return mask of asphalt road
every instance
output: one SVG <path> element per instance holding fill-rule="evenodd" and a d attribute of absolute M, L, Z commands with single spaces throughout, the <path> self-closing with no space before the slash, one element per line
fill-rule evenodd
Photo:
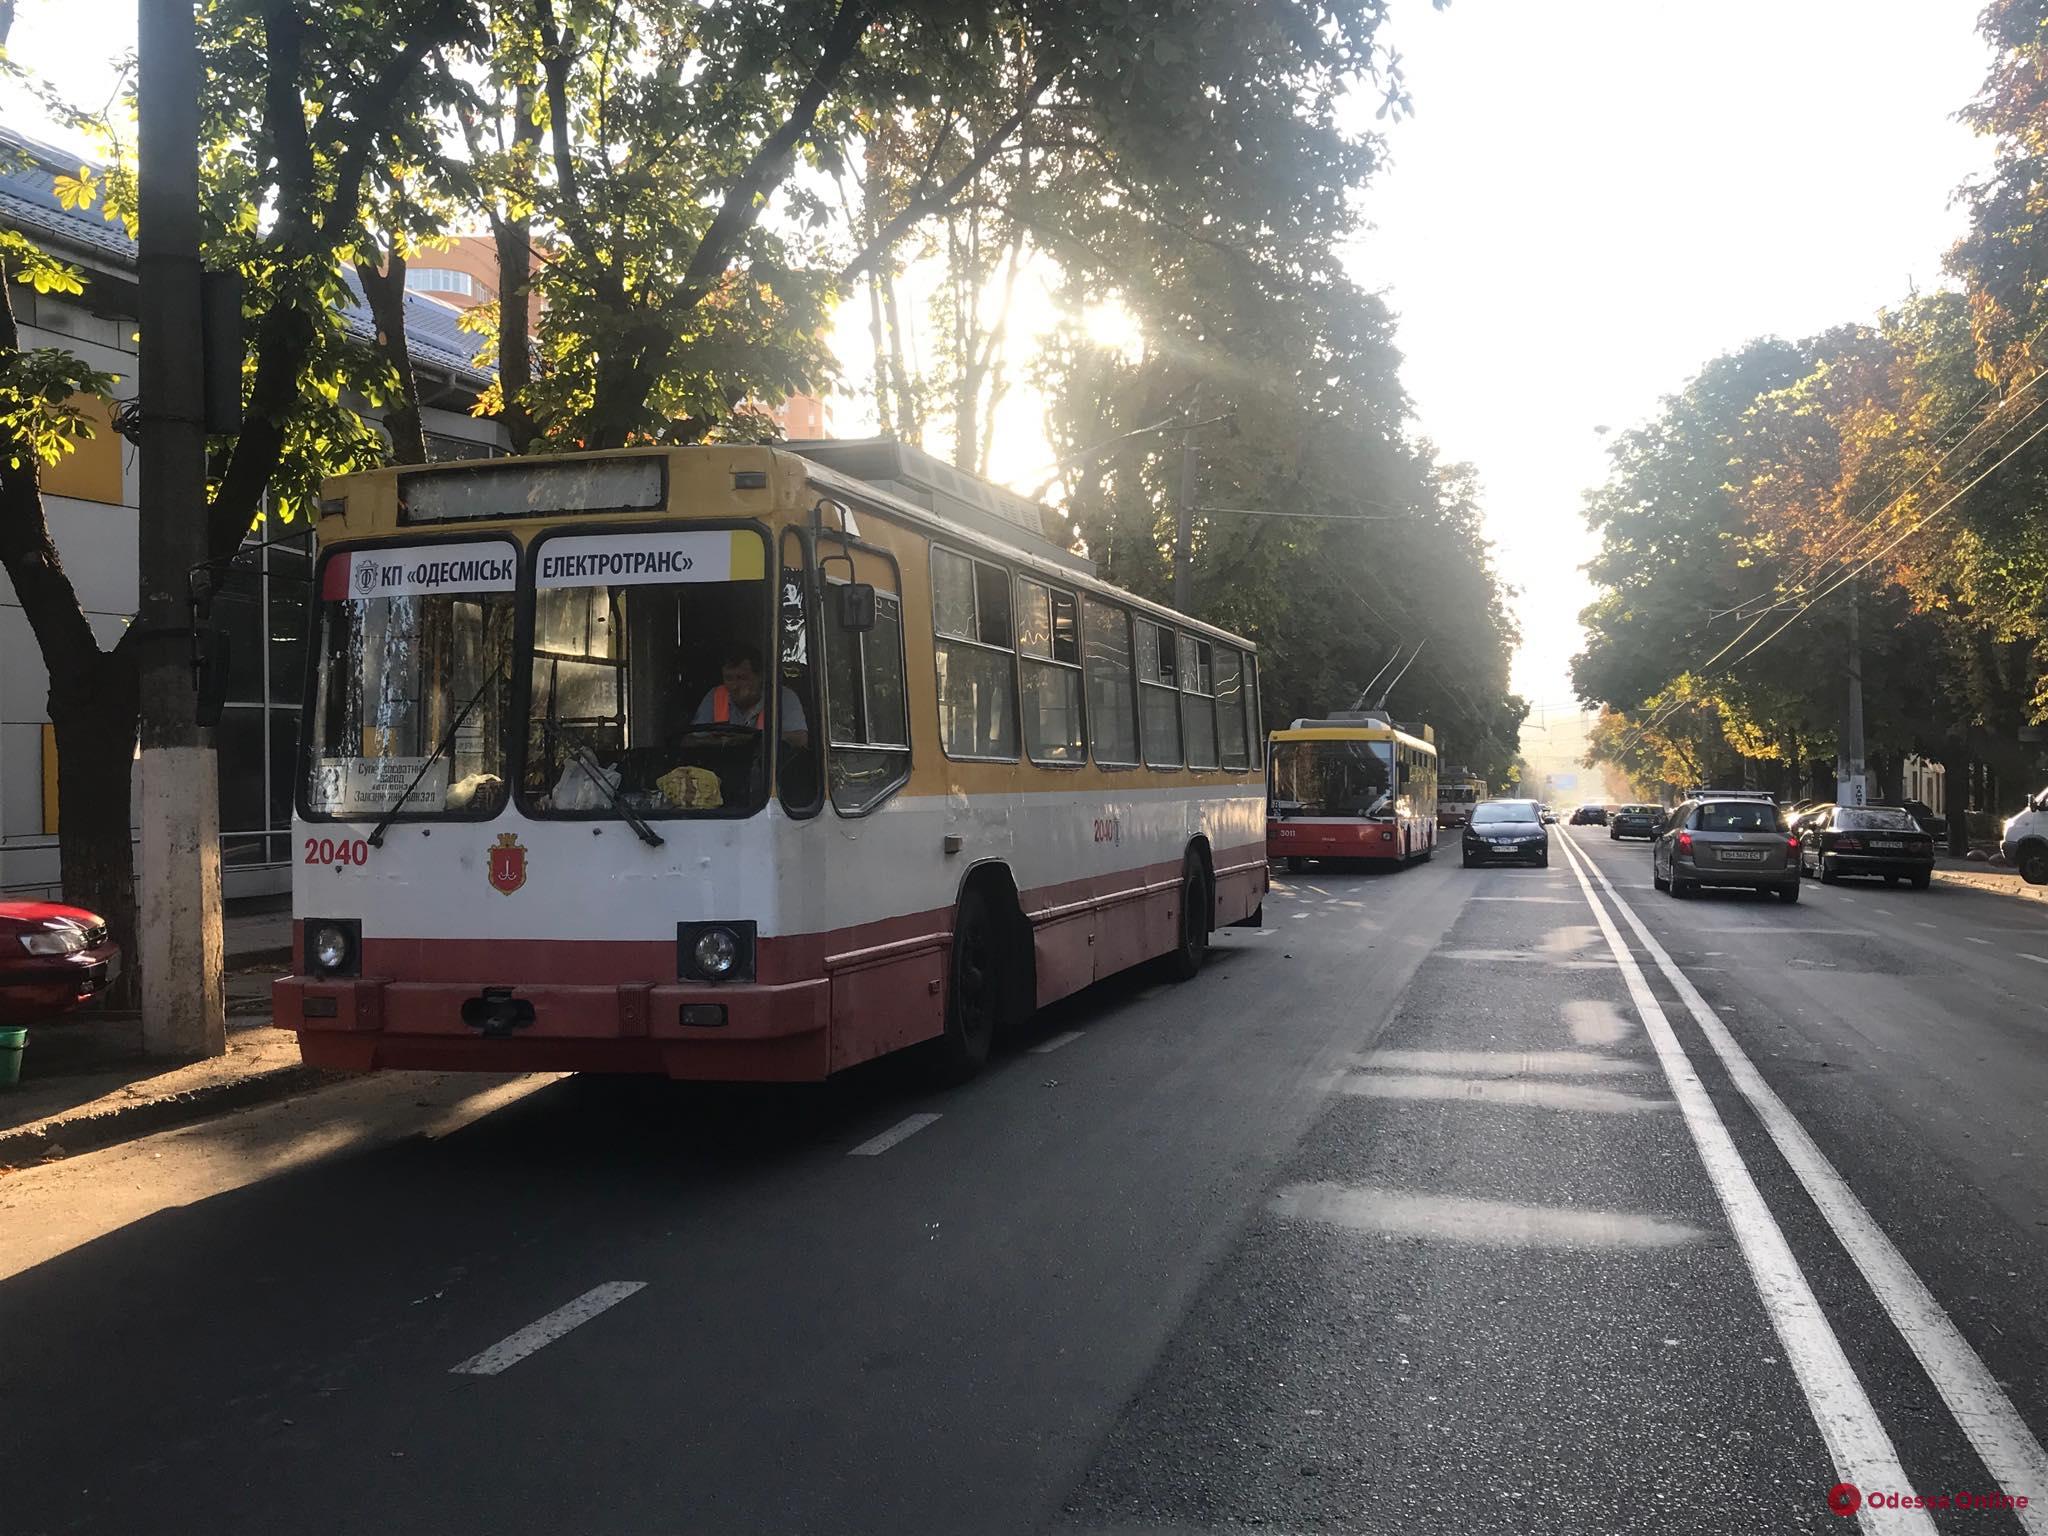
<path fill-rule="evenodd" d="M 1447 858 L 1391 876 L 1311 870 L 1268 900 L 1266 931 L 1225 933 L 1204 975 L 1179 988 L 1132 976 L 1052 1011 L 974 1084 L 944 1092 L 891 1063 L 815 1092 L 708 1090 L 641 1082 L 380 1077 L 0 1179 L 0 1532 L 963 1532 L 1831 1531 L 1830 1485 L 1927 1496 L 2007 1488 L 2028 1511 L 1863 1509 L 1865 1531 L 2048 1531 L 2048 942 L 2048 912 L 1974 891 L 1809 886 L 1797 908 L 1735 894 L 1678 902 L 1649 890 L 1647 851 L 1582 833 L 1546 870 L 1463 871 Z"/>

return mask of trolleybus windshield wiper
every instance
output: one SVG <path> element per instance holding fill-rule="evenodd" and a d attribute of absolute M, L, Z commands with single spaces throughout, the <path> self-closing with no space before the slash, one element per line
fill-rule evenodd
<path fill-rule="evenodd" d="M 664 841 L 626 801 L 620 788 L 611 782 L 587 745 L 578 744 L 570 748 L 569 757 L 598 787 L 613 808 L 627 823 L 641 840 L 651 847 L 663 847 Z"/>
<path fill-rule="evenodd" d="M 459 730 L 503 668 L 506 656 L 501 654 L 431 753 L 422 763 L 420 768 L 405 790 L 381 816 L 366 839 L 369 846 L 380 849 L 385 832 L 430 770 L 446 753 L 453 743 Z"/>

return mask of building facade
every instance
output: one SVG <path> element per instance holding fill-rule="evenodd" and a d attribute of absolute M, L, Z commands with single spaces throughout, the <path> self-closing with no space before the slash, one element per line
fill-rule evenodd
<path fill-rule="evenodd" d="M 267 518 L 257 525 L 222 586 L 213 615 L 232 633 L 230 692 L 218 731 L 223 891 L 230 898 L 288 891 L 292 775 L 304 674 L 306 613 L 311 567 L 310 533 Z M 0 220 L 82 270 L 83 295 L 39 294 L 17 284 L 9 291 L 24 348 L 61 347 L 117 378 L 116 399 L 133 396 L 137 373 L 135 247 L 120 227 L 93 210 L 63 209 L 52 189 L 52 175 L 77 169 L 77 159 L 0 129 Z M 137 449 L 114 431 L 103 407 L 88 405 L 98 431 L 42 477 L 45 512 L 60 557 L 100 644 L 114 644 L 136 611 L 137 583 Z M 55 894 L 60 880 L 57 838 L 57 759 L 47 712 L 47 677 L 36 642 L 10 584 L 0 578 L 0 895 Z M 506 451 L 502 428 L 467 413 L 487 377 L 470 364 L 478 343 L 456 326 L 457 311 L 424 296 L 408 295 L 408 329 L 430 454 L 436 458 L 485 457 Z M 359 302 L 345 318 L 365 338 L 373 333 L 370 314 Z"/>

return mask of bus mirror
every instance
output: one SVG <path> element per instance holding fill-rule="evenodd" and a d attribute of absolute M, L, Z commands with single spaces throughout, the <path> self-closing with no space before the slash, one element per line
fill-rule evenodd
<path fill-rule="evenodd" d="M 839 626 L 846 631 L 866 633 L 873 630 L 876 624 L 877 609 L 875 588 L 869 583 L 847 583 L 836 587 L 839 607 L 838 618 Z"/>
<path fill-rule="evenodd" d="M 231 644 L 229 632 L 217 626 L 200 636 L 200 652 L 196 667 L 196 724 L 210 729 L 218 724 L 222 715 L 228 689 Z"/>

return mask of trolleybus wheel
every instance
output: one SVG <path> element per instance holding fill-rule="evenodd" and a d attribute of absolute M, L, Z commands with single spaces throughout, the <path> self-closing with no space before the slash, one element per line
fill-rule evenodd
<path fill-rule="evenodd" d="M 1185 857 L 1180 893 L 1180 926 L 1179 943 L 1165 958 L 1166 975 L 1176 981 L 1192 979 L 1199 971 L 1208 950 L 1212 909 L 1207 876 L 1199 856 L 1191 850 Z"/>
<path fill-rule="evenodd" d="M 989 1056 L 1001 1010 L 1002 961 L 1001 934 L 985 899 L 978 890 L 970 889 L 962 895 L 956 912 L 944 1033 L 935 1042 L 937 1060 L 948 1075 L 963 1079 L 980 1070 Z"/>
<path fill-rule="evenodd" d="M 1286 871 L 1291 874 L 1299 874 L 1305 871 L 1308 862 L 1303 858 L 1290 856 L 1285 859 L 1284 863 Z"/>

